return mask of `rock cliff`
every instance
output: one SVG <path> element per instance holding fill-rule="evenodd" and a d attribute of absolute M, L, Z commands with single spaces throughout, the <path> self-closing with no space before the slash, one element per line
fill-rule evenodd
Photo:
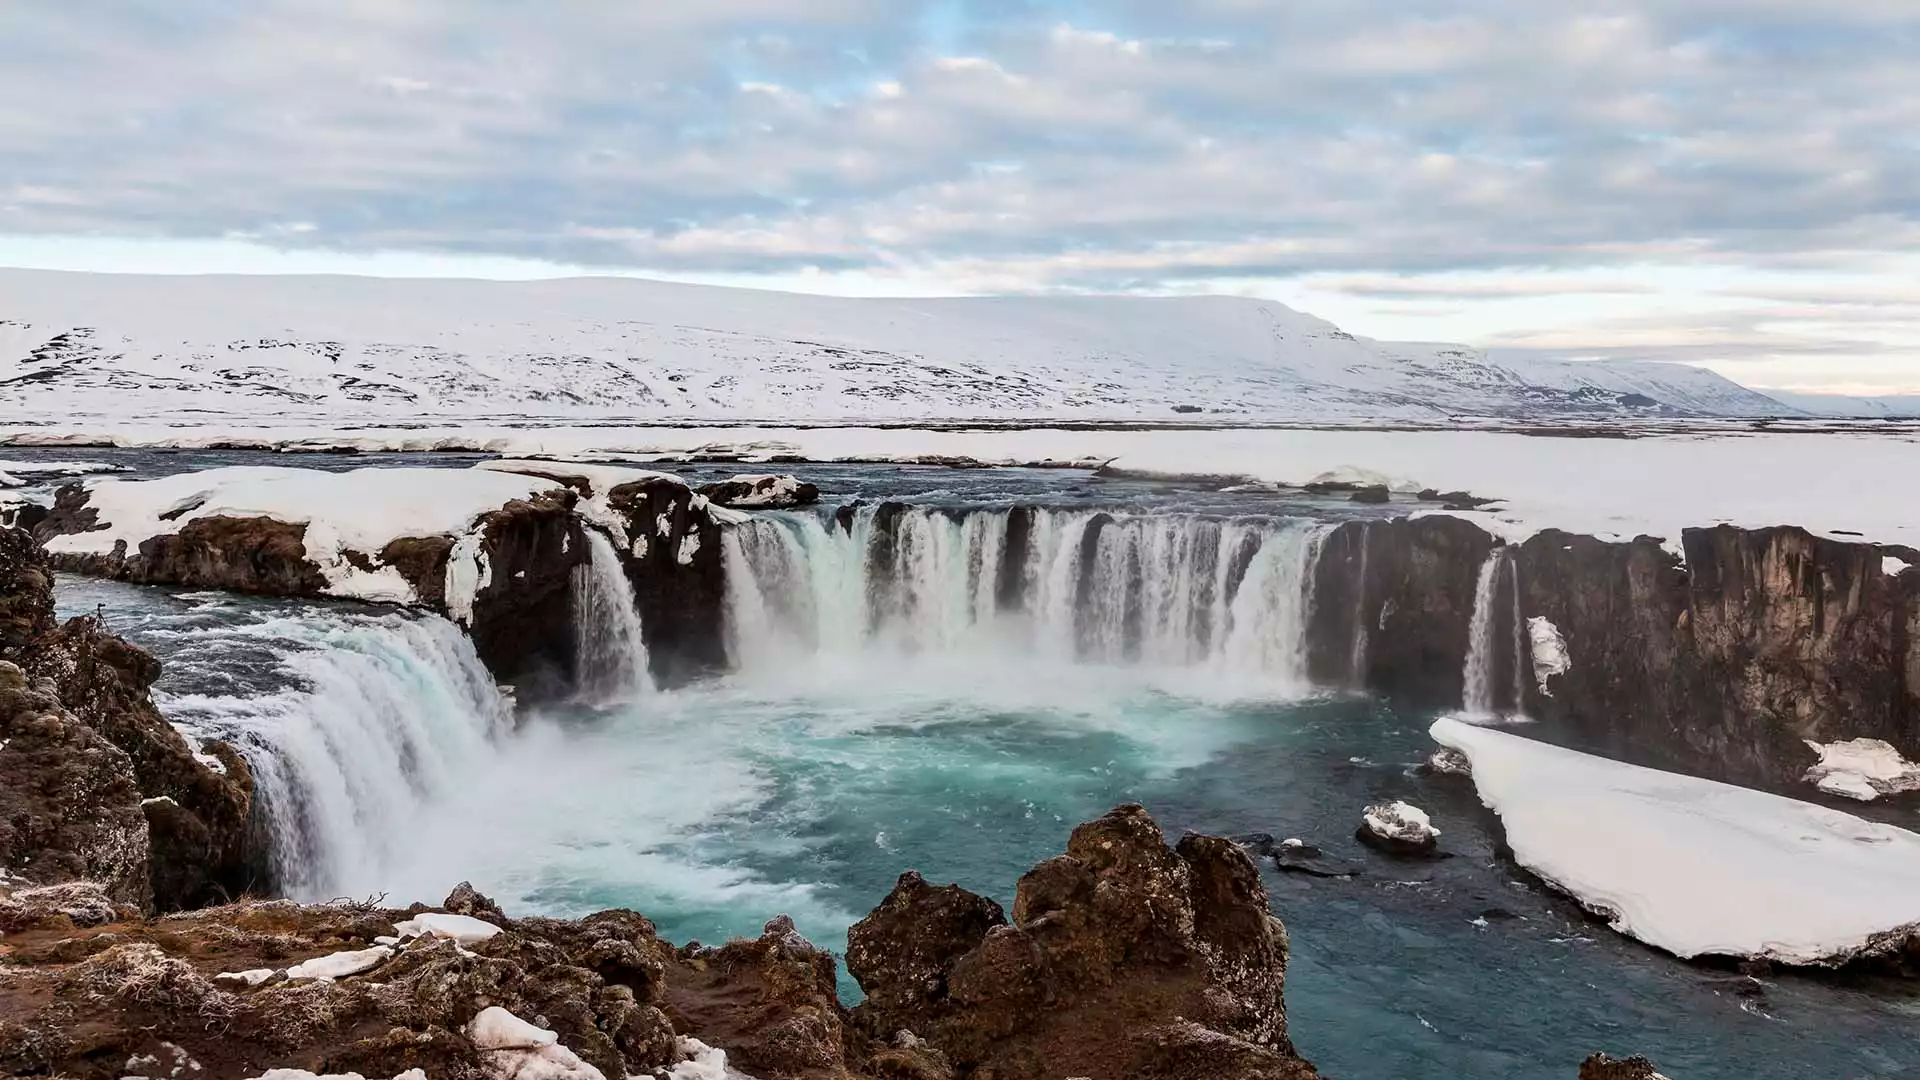
<path fill-rule="evenodd" d="M 59 626 L 54 619 L 51 572 L 33 539 L 20 530 L 0 530 L 0 778 L 0 868 L 10 877 L 45 885 L 83 879 L 99 882 L 112 898 L 142 908 L 177 910 L 236 895 L 254 884 L 247 844 L 253 780 L 245 762 L 233 748 L 216 742 L 197 752 L 154 707 L 148 691 L 160 672 L 156 659 L 82 617 Z"/>
<path fill-rule="evenodd" d="M 1750 529 L 1722 526 L 1684 531 L 1681 558 L 1651 537 L 1616 543 L 1547 529 L 1510 548 L 1492 589 L 1490 679 L 1500 711 L 1518 711 L 1535 720 L 1527 734 L 1612 757 L 1748 785 L 1806 791 L 1801 779 L 1819 757 L 1807 744 L 1880 739 L 1910 760 L 1920 757 L 1920 556 L 1908 549 L 1817 537 L 1797 527 Z M 1348 522 L 1327 534 L 1315 569 L 1308 646 L 1310 672 L 1319 683 L 1374 689 L 1434 708 L 1460 707 L 1478 571 L 1499 543 L 1473 524 L 1445 515 L 1382 522 Z"/>

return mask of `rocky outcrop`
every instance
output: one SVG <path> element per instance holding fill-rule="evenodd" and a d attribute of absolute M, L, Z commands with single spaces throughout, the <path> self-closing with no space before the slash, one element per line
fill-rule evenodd
<path fill-rule="evenodd" d="M 760 475 L 744 475 L 701 486 L 699 493 L 715 504 L 723 507 L 747 509 L 785 509 L 811 505 L 818 503 L 820 492 L 817 486 L 790 476 Z"/>
<path fill-rule="evenodd" d="M 1629 1059 L 1615 1059 L 1603 1054 L 1595 1054 L 1582 1064 L 1577 1080 L 1666 1080 L 1647 1058 L 1637 1056 Z"/>
<path fill-rule="evenodd" d="M 83 618 L 55 625 L 51 577 L 42 552 L 23 531 L 0 530 L 0 746 L 0 802 L 6 809 L 0 827 L 0 867 L 15 877 L 43 885 L 83 879 L 98 882 L 117 900 L 171 911 L 237 895 L 254 884 L 247 841 L 253 778 L 234 748 L 214 742 L 197 753 L 153 705 L 149 691 L 160 669 L 155 658 Z"/>
<path fill-rule="evenodd" d="M 1248 856 L 1227 840 L 1189 835 L 1171 850 L 1145 810 L 1126 806 L 1075 831 L 1065 855 L 1040 864 L 1020 881 L 1012 921 L 991 901 L 911 875 L 850 936 L 849 967 L 870 993 L 868 1003 L 848 1012 L 835 997 L 835 961 L 777 917 L 757 939 L 674 949 L 641 914 L 612 910 L 575 921 L 510 917 L 464 884 L 441 909 L 254 902 L 143 920 L 96 889 L 12 890 L 0 885 L 0 931 L 9 935 L 0 962 L 0 1074 L 121 1077 L 129 1060 L 154 1057 L 208 1077 L 249 1077 L 277 1067 L 389 1077 L 414 1068 L 451 1080 L 503 1075 L 507 1053 L 538 1055 L 549 1076 L 647 1076 L 718 1047 L 727 1064 L 761 1080 L 1013 1080 L 1078 1076 L 1096 1080 L 1306 1080 L 1316 1074 L 1290 1050 L 1281 998 L 1287 942 Z"/>
<path fill-rule="evenodd" d="M 1227 839 L 1189 836 L 1171 849 L 1143 808 L 1129 805 L 1074 830 L 1065 854 L 1036 866 L 1018 882 L 1011 921 L 997 905 L 952 886 L 935 889 L 915 874 L 906 874 L 883 904 L 849 931 L 848 968 L 869 996 L 854 1016 L 875 1039 L 925 1040 L 946 1055 L 958 1075 L 1013 1080 L 1082 1076 L 1102 1080 L 1142 1077 L 1305 1078 L 1316 1074 L 1290 1048 L 1282 999 L 1287 943 L 1284 928 L 1270 914 L 1258 873 L 1244 851 Z"/>

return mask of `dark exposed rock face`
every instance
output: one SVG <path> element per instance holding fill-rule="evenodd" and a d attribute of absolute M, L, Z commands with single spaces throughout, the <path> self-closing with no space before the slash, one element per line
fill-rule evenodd
<path fill-rule="evenodd" d="M 626 519 L 632 540 L 627 560 L 628 575 L 641 613 L 656 679 L 669 686 L 724 668 L 727 662 L 725 635 L 725 579 L 721 527 L 703 499 L 675 479 L 661 478 L 620 485 L 607 495 L 612 508 Z"/>
<path fill-rule="evenodd" d="M 1310 1077 L 1316 1074 L 1290 1050 L 1281 998 L 1287 949 L 1285 931 L 1270 914 L 1258 874 L 1244 850 L 1224 838 L 1189 836 L 1170 849 L 1144 809 L 1129 805 L 1074 830 L 1066 854 L 1039 864 L 1019 881 L 1010 924 L 996 905 L 955 887 L 933 888 L 916 874 L 905 875 L 884 903 L 849 932 L 848 967 L 870 997 L 855 1013 L 865 1031 L 882 1040 L 904 1030 L 942 1050 L 959 1075 L 1011 1080 L 1079 1075 L 1101 1080 L 1143 1076 Z"/>
<path fill-rule="evenodd" d="M 1816 758 L 1803 743 L 1883 738 L 1909 757 L 1920 756 L 1920 574 L 1885 574 L 1882 551 L 1873 545 L 1817 538 L 1798 528 L 1744 529 L 1723 526 L 1684 532 L 1685 565 L 1649 539 L 1618 545 L 1555 533 L 1541 533 L 1519 549 L 1524 615 L 1549 619 L 1566 640 L 1571 669 L 1549 677 L 1544 691 L 1529 678 L 1527 707 L 1545 737 L 1618 757 L 1760 786 L 1794 786 Z"/>
<path fill-rule="evenodd" d="M 10 777 L 0 798 L 7 806 L 0 856 L 9 872 L 43 885 L 78 879 L 101 881 L 114 898 L 171 911 L 238 894 L 252 885 L 246 829 L 252 798 L 252 777 L 242 757 L 225 743 L 205 748 L 214 765 L 205 764 L 151 703 L 150 688 L 160 672 L 156 659 L 84 618 L 54 626 L 51 576 L 41 552 L 24 532 L 0 530 L 0 677 L 0 723 L 14 733 L 0 736 L 0 773 Z"/>
<path fill-rule="evenodd" d="M 1578 1080 L 1664 1080 L 1649 1060 L 1638 1056 L 1624 1060 L 1611 1058 L 1604 1054 L 1595 1054 L 1581 1065 Z"/>
<path fill-rule="evenodd" d="M 1317 683 L 1370 688 L 1427 705 L 1457 705 L 1463 693 L 1463 663 L 1479 569 L 1494 546 L 1494 540 L 1472 523 L 1449 517 L 1343 522 L 1324 538 L 1313 581 L 1313 605 L 1308 642 L 1308 671 Z"/>
<path fill-rule="evenodd" d="M 776 917 L 758 939 L 675 950 L 642 915 L 611 910 L 576 921 L 508 918 L 469 886 L 458 886 L 442 907 L 502 929 L 465 940 L 411 939 L 383 954 L 374 941 L 423 908 L 394 911 L 349 904 L 304 908 L 287 902 L 249 903 L 144 921 L 90 886 L 16 892 L 0 885 L 0 927 L 11 949 L 0 960 L 0 1074 L 120 1077 L 129 1058 L 183 1054 L 182 1075 L 251 1076 L 273 1066 L 387 1077 L 413 1067 L 454 1080 L 499 1075 L 499 1059 L 476 1040 L 473 1020 L 492 1007 L 557 1033 L 561 1045 L 607 1077 L 650 1075 L 678 1060 L 680 1035 L 726 1050 L 729 1064 L 763 1080 L 1014 1080 L 1079 1076 L 1095 1080 L 1308 1080 L 1316 1073 L 1290 1051 L 1281 1000 L 1287 941 L 1247 856 L 1228 840 L 1190 835 L 1172 850 L 1141 808 L 1128 806 L 1076 830 L 1065 855 L 1039 865 L 1021 881 L 1013 924 L 993 902 L 910 875 L 855 932 L 849 962 L 871 997 L 851 1014 L 835 998 L 835 961 Z M 365 950 L 365 970 L 329 981 L 291 978 L 287 970 L 307 960 Z M 251 981 L 221 974 L 258 972 Z"/>
<path fill-rule="evenodd" d="M 1491 679 L 1497 709 L 1521 711 L 1537 721 L 1528 734 L 1608 756 L 1760 787 L 1795 787 L 1815 758 L 1804 743 L 1884 739 L 1911 759 L 1920 759 L 1920 569 L 1892 576 L 1882 566 L 1889 555 L 1920 564 L 1911 551 L 1815 537 L 1798 528 L 1741 529 L 1725 526 L 1683 533 L 1684 561 L 1651 538 L 1616 543 L 1547 529 L 1511 549 L 1493 584 Z M 1343 523 L 1325 536 L 1315 570 L 1308 642 L 1309 672 L 1319 683 L 1370 688 L 1430 707 L 1460 706 L 1476 579 L 1497 542 L 1469 521 L 1435 516 L 1406 520 Z M 1571 665 L 1563 672 L 1535 672 L 1528 625 L 1544 618 L 1564 642 Z"/>

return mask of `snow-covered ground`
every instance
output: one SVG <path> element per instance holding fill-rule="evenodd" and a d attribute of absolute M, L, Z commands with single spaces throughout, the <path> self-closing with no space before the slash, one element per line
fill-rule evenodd
<path fill-rule="evenodd" d="M 1275 302 L 1235 297 L 1024 297 L 935 299 L 848 299 L 619 279 L 506 282 L 397 280 L 344 277 L 173 277 L 0 270 L 0 418 L 24 423 L 78 417 L 112 424 L 159 417 L 357 422 L 532 417 L 564 421 L 1048 419 L 1079 420 L 1442 419 L 1449 416 L 1797 415 L 1800 411 L 1698 367 L 1632 362 L 1495 361 L 1471 347 L 1370 341 Z"/>
<path fill-rule="evenodd" d="M 561 486 L 558 481 L 493 470 L 365 469 L 339 473 L 281 467 L 230 467 L 147 480 L 95 479 L 87 481 L 88 505 L 97 511 L 98 530 L 51 538 L 46 548 L 60 553 L 111 554 L 121 543 L 134 552 L 149 537 L 176 533 L 192 521 L 209 517 L 262 518 L 307 525 L 303 539 L 307 555 L 328 579 L 330 595 L 407 604 L 417 599 L 411 585 L 392 567 L 363 568 L 347 557 L 350 551 L 377 563 L 378 554 L 392 540 L 405 537 L 459 536 L 469 531 L 478 517 L 509 502 Z"/>
<path fill-rule="evenodd" d="M 1717 956 L 1756 957 L 1805 966 L 1839 963 L 1920 927 L 1920 834 L 1779 796 L 1598 758 L 1504 732 L 1443 718 L 1430 729 L 1437 742 L 1467 755 L 1481 800 L 1499 815 L 1516 860 L 1537 876 L 1608 917 L 1616 930 L 1682 958 Z"/>
<path fill-rule="evenodd" d="M 1484 511 L 1462 514 L 1516 539 L 1547 527 L 1617 539 L 1650 533 L 1677 545 L 1682 528 L 1723 523 L 1759 527 L 1787 524 L 1887 544 L 1920 547 L 1920 519 L 1908 511 L 1920 472 L 1920 438 L 1911 432 L 1861 428 L 1857 433 L 1709 432 L 1628 438 L 1585 438 L 1545 432 L 1272 429 L 1090 430 L 1041 429 L 952 431 L 896 428 L 681 428 L 444 426 L 412 428 L 244 427 L 177 428 L 150 424 L 124 427 L 0 428 L 0 442 L 45 445 L 106 442 L 124 446 L 202 446 L 210 444 L 353 446 L 368 450 L 472 450 L 524 457 L 670 459 L 700 454 L 741 455 L 751 460 L 791 454 L 818 461 L 912 461 L 968 458 L 990 464 L 1099 464 L 1168 474 L 1228 474 L 1298 485 L 1324 476 L 1381 480 L 1401 492 L 1463 490 L 1502 501 Z"/>

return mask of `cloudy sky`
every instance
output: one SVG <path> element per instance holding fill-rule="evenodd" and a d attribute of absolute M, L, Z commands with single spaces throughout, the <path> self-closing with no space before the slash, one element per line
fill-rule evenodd
<path fill-rule="evenodd" d="M 1653 358 L 1705 363 L 1755 386 L 1920 393 L 1920 6 L 1912 0 L 805 0 L 11 0 L 0 12 L 0 265 L 139 271 L 319 271 L 509 277 L 619 272 L 853 294 L 1103 291 L 1252 293 L 1276 298 L 1376 337 L 1463 341 L 1512 353 Z"/>

